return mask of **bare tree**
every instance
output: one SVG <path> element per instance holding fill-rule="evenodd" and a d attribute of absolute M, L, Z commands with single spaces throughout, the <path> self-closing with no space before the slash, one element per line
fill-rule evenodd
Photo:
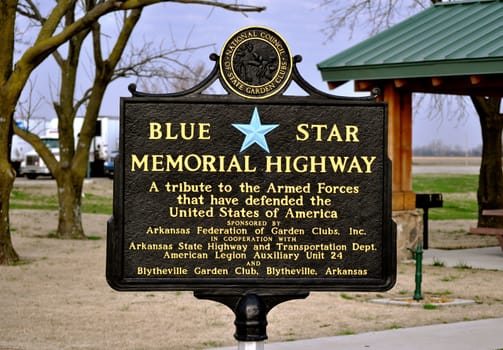
<path fill-rule="evenodd" d="M 40 15 L 36 4 L 31 0 L 2 0 L 0 6 L 0 87 L 0 264 L 8 264 L 16 262 L 19 258 L 12 245 L 9 218 L 9 201 L 15 177 L 15 173 L 9 161 L 10 145 L 14 128 L 13 115 L 23 89 L 34 69 L 64 44 L 68 43 L 68 51 L 75 51 L 59 64 L 72 65 L 70 58 L 75 59 L 80 48 L 78 43 L 81 38 L 92 32 L 94 41 L 99 41 L 99 19 L 107 14 L 119 11 L 127 11 L 125 25 L 133 26 L 137 23 L 143 7 L 169 0 L 84 0 L 82 11 L 76 11 L 77 0 L 60 0 L 52 4 L 47 16 Z M 85 172 L 80 165 L 87 162 L 90 141 L 92 137 L 96 120 L 92 118 L 86 117 L 76 150 L 73 146 L 73 134 L 71 140 L 61 139 L 61 154 L 67 161 L 55 162 L 48 149 L 43 147 L 39 150 L 41 156 L 48 160 L 48 165 L 55 170 L 54 176 L 62 176 L 62 189 L 79 195 L 82 189 L 78 182 L 83 179 Z M 123 47 L 112 50 L 107 60 L 102 58 L 102 53 L 95 49 L 94 58 L 97 63 L 95 82 L 87 104 L 86 116 L 97 115 L 103 93 L 123 52 Z M 16 22 L 18 18 L 17 12 L 31 18 L 43 18 L 42 24 L 38 29 L 36 38 L 22 51 L 19 59 L 15 60 Z M 260 11 L 265 8 L 239 4 L 233 1 L 225 2 L 209 0 L 170 0 L 174 2 L 215 6 L 228 10 L 241 12 L 252 11 Z M 133 28 L 121 32 L 120 39 L 127 40 Z M 69 107 L 65 101 L 55 108 L 62 111 Z M 70 121 L 65 119 L 59 126 L 60 131 L 69 125 Z M 66 90 L 73 90 L 71 85 L 62 90 L 61 94 L 66 94 Z M 79 236 L 78 231 L 69 234 Z M 72 112 L 65 111 L 68 116 Z"/>
<path fill-rule="evenodd" d="M 58 119 L 58 132 L 60 144 L 59 162 L 38 136 L 27 131 L 14 126 L 14 132 L 30 143 L 41 156 L 56 180 L 59 205 L 59 215 L 57 236 L 63 238 L 84 238 L 81 203 L 83 184 L 88 168 L 89 149 L 93 138 L 99 111 L 107 86 L 116 79 L 129 76 L 146 77 L 156 76 L 161 77 L 178 77 L 165 67 L 169 67 L 178 72 L 175 66 L 183 65 L 174 58 L 178 52 L 192 50 L 192 48 L 177 48 L 165 49 L 153 43 L 147 43 L 137 48 L 133 47 L 127 55 L 122 55 L 131 34 L 141 14 L 141 9 L 136 9 L 124 14 L 124 18 L 118 18 L 117 22 L 123 24 L 109 55 L 105 58 L 102 40 L 105 36 L 98 22 L 91 28 L 94 62 L 86 66 L 95 68 L 92 86 L 79 97 L 76 96 L 78 66 L 83 62 L 81 51 L 89 32 L 82 32 L 71 39 L 62 54 L 58 49 L 52 54 L 59 67 L 61 74 L 59 92 L 59 100 L 52 102 Z M 83 129 L 74 130 L 76 116 L 81 107 L 85 107 Z M 74 15 L 70 12 L 66 17 L 65 27 L 74 23 Z M 32 18 L 43 24 L 44 20 L 34 8 Z M 88 1 L 86 12 L 96 5 Z M 75 142 L 75 135 L 79 135 L 77 142 Z M 169 62 L 169 66 L 160 63 Z"/>
<path fill-rule="evenodd" d="M 186 69 L 171 72 L 168 74 L 160 74 L 147 78 L 143 77 L 139 79 L 137 84 L 142 91 L 148 91 L 154 93 L 160 93 L 184 91 L 192 87 L 201 81 L 208 74 L 206 65 L 202 62 L 194 64 L 187 63 L 183 64 Z"/>
<path fill-rule="evenodd" d="M 329 40 L 333 40 L 341 29 L 348 29 L 351 36 L 356 31 L 364 31 L 368 36 L 373 35 L 392 26 L 405 18 L 426 8 L 431 4 L 432 0 L 355 0 L 351 1 L 323 0 L 321 5 L 330 9 L 326 21 L 327 26 L 323 29 Z"/>
<path fill-rule="evenodd" d="M 478 114 L 482 132 L 482 155 L 477 196 L 479 212 L 478 226 L 485 227 L 503 227 L 503 218 L 492 217 L 481 215 L 483 209 L 488 209 L 503 208 L 503 196 L 502 145 L 503 115 L 500 113 L 502 96 L 498 95 L 495 96 L 471 96 L 472 101 Z"/>

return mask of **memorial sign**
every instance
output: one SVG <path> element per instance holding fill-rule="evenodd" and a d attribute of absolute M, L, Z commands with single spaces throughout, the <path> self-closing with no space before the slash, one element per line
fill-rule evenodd
<path fill-rule="evenodd" d="M 252 27 L 234 34 L 225 45 L 209 79 L 189 92 L 181 94 L 153 95 L 136 93 L 132 98 L 121 98 L 120 148 L 115 178 L 113 217 L 108 221 L 107 278 L 112 287 L 119 290 L 304 290 L 387 290 L 395 283 L 395 236 L 391 213 L 390 163 L 387 157 L 387 105 L 371 100 L 335 98 L 313 90 L 299 75 L 286 43 L 275 33 L 267 28 Z M 225 95 L 206 95 L 201 91 L 218 78 L 229 93 Z M 282 96 L 292 79 L 307 91 L 307 96 Z"/>

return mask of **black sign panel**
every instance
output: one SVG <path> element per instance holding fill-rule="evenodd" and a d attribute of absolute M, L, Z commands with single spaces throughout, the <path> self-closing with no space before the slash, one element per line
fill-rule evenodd
<path fill-rule="evenodd" d="M 390 163 L 387 157 L 387 117 L 385 104 L 331 99 L 281 97 L 259 102 L 239 98 L 219 99 L 201 95 L 197 98 L 123 98 L 121 102 L 121 136 L 115 183 L 114 216 L 109 222 L 107 262 L 107 278 L 112 287 L 119 290 L 370 290 L 386 290 L 393 286 L 395 279 L 395 239 L 391 211 Z"/>

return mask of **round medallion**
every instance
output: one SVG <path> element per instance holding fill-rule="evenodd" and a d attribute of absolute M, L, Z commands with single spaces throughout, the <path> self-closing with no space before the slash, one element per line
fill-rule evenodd
<path fill-rule="evenodd" d="M 263 27 L 248 27 L 240 30 L 232 35 L 225 44 L 220 54 L 220 70 L 223 81 L 230 90 L 243 97 L 253 99 L 263 99 L 274 95 L 282 90 L 288 82 L 292 71 L 292 57 L 289 49 L 283 38 L 271 29 Z"/>

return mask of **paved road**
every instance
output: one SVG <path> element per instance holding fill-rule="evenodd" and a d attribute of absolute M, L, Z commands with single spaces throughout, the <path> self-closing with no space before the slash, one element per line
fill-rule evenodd
<path fill-rule="evenodd" d="M 436 174 L 479 174 L 480 166 L 466 165 L 468 166 L 460 165 L 444 165 L 446 166 L 438 165 L 413 165 L 412 170 L 412 174 L 429 174 L 427 173 Z"/>

